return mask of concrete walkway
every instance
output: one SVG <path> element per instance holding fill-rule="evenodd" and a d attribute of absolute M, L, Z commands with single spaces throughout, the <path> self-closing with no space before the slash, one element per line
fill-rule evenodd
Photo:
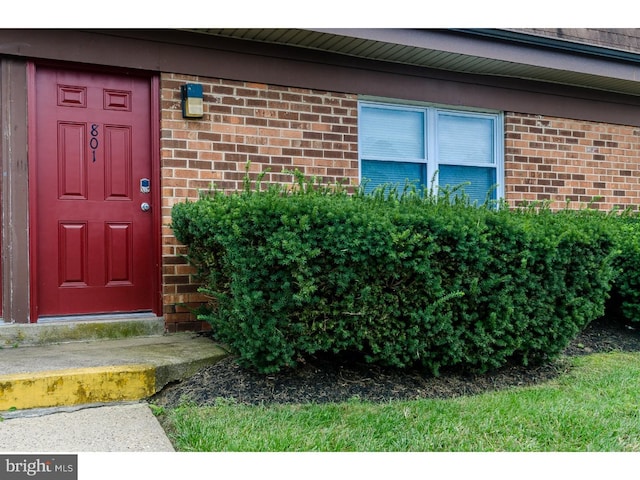
<path fill-rule="evenodd" d="M 18 347 L 3 347 L 0 352 L 0 450 L 7 452 L 84 452 L 172 451 L 171 445 L 145 400 L 171 382 L 189 377 L 205 366 L 217 362 L 226 355 L 225 351 L 208 338 L 192 334 L 169 334 L 111 340 L 97 340 Z"/>
<path fill-rule="evenodd" d="M 53 409 L 12 412 L 3 412 L 4 419 L 0 425 L 0 452 L 39 453 L 63 452 L 68 453 L 91 452 L 173 452 L 174 448 L 146 402 L 139 403 L 119 403 L 111 405 L 74 407 L 70 408 L 60 407 Z"/>

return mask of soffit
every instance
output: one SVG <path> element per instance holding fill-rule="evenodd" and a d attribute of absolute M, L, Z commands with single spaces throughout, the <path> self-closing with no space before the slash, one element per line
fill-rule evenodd
<path fill-rule="evenodd" d="M 189 30 L 203 34 L 278 45 L 284 45 L 338 54 L 345 56 L 470 74 L 516 78 L 589 88 L 625 94 L 640 95 L 640 55 L 628 54 L 622 59 L 615 56 L 616 50 L 603 48 L 591 51 L 578 50 L 575 43 L 558 41 L 554 46 L 536 44 L 536 37 L 522 34 L 516 39 L 505 36 L 493 36 L 485 31 L 428 30 L 422 29 L 298 29 L 217 28 Z"/>

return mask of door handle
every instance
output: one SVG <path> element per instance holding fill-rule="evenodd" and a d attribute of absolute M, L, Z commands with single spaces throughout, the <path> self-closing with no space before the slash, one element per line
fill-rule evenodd
<path fill-rule="evenodd" d="M 151 207 L 149 203 L 143 202 L 140 207 L 142 211 L 149 211 Z"/>

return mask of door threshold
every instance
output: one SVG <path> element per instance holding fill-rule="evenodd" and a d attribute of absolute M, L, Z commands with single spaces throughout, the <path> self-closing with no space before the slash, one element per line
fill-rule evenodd
<path fill-rule="evenodd" d="M 138 320 L 145 320 L 158 319 L 162 318 L 151 312 L 137 312 L 133 313 L 100 314 L 55 316 L 39 317 L 36 324 L 56 323 L 73 322 L 104 322 L 115 321 Z"/>

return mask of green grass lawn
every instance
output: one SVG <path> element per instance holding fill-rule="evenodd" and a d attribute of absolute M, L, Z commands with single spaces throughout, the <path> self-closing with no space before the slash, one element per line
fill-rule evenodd
<path fill-rule="evenodd" d="M 442 400 L 397 401 L 381 404 L 369 403 L 356 400 L 337 404 L 249 406 L 222 401 L 211 407 L 184 406 L 162 412 L 161 420 L 177 450 L 184 452 L 640 452 L 640 353 L 609 353 L 570 358 L 572 367 L 568 373 L 544 384 L 461 398 Z"/>

